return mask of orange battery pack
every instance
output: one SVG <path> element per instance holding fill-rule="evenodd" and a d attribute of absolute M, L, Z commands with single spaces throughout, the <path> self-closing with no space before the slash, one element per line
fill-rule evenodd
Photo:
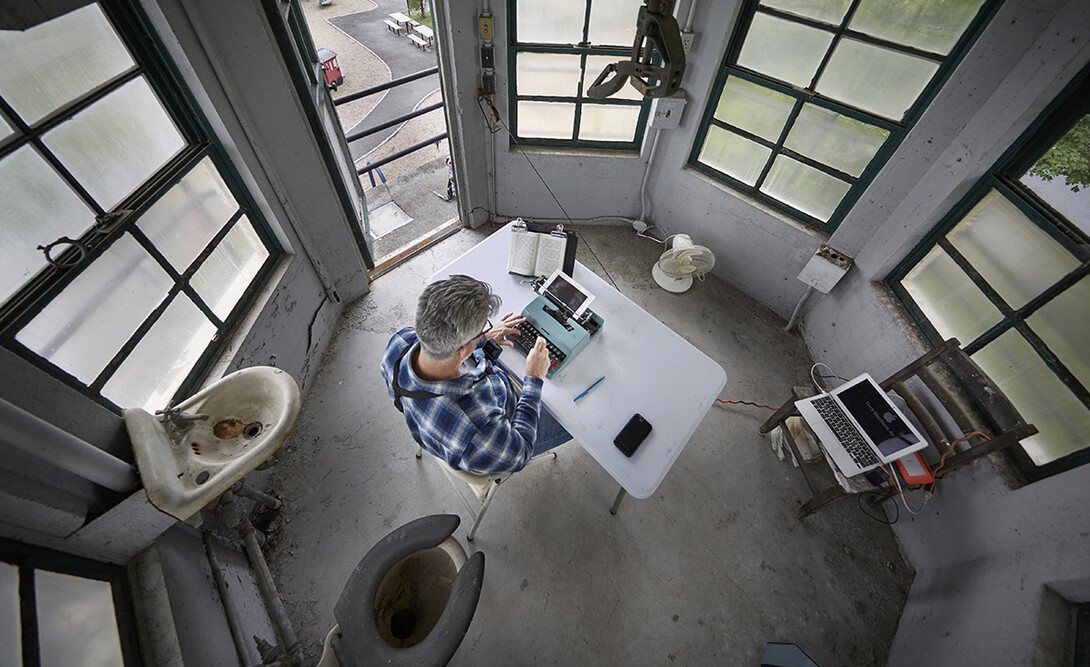
<path fill-rule="evenodd" d="M 930 484 L 934 482 L 934 477 L 923 457 L 917 452 L 896 461 L 896 464 L 903 479 L 910 485 L 917 485 Z"/>

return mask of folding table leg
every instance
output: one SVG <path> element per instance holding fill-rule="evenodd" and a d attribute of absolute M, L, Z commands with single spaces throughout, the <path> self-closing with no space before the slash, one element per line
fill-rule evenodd
<path fill-rule="evenodd" d="M 619 491 L 610 509 L 611 515 L 616 515 L 621 502 L 625 496 L 627 491 L 622 487 Z"/>

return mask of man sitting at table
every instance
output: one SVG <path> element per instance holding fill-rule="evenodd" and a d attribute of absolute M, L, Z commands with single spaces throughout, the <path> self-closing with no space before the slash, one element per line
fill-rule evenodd
<path fill-rule="evenodd" d="M 453 468 L 476 473 L 496 474 L 519 471 L 533 457 L 572 439 L 569 433 L 541 405 L 542 382 L 550 363 L 544 339 L 539 337 L 527 357 L 521 397 L 506 374 L 485 357 L 483 346 L 486 340 L 513 347 L 507 336 L 521 334 L 515 327 L 525 319 L 509 312 L 483 334 L 483 329 L 500 304 L 500 296 L 493 294 L 488 284 L 459 274 L 427 286 L 419 298 L 415 329 L 409 326 L 396 333 L 387 344 L 381 370 L 394 404 L 402 410 L 411 435 L 422 448 L 447 462 Z"/>

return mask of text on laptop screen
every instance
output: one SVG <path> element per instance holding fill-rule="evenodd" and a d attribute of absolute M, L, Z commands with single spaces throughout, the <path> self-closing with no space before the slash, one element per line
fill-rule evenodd
<path fill-rule="evenodd" d="M 876 445 L 883 455 L 888 457 L 903 449 L 920 442 L 909 426 L 892 406 L 888 398 L 869 382 L 865 380 L 836 393 L 838 399 L 867 435 Z"/>

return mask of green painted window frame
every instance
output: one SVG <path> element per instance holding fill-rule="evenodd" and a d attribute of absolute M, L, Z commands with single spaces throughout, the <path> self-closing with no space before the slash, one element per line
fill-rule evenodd
<path fill-rule="evenodd" d="M 886 278 L 885 282 L 904 305 L 928 340 L 937 345 L 942 337 L 901 282 L 934 247 L 939 246 L 959 265 L 1002 315 L 1001 321 L 971 341 L 959 341 L 970 356 L 1012 329 L 1016 330 L 1082 404 L 1090 408 L 1090 389 L 1082 384 L 1025 322 L 1031 315 L 1090 273 L 1090 237 L 1019 180 L 1022 175 L 1082 118 L 1090 114 L 1090 67 L 1086 67 L 1056 100 L 951 210 L 927 236 Z M 1037 226 L 1055 240 L 1079 262 L 1079 266 L 1039 293 L 1019 308 L 1012 308 L 949 242 L 945 236 L 991 191 L 996 191 Z M 1090 463 L 1090 444 L 1083 448 L 1043 465 L 1036 465 L 1022 447 L 1015 446 L 1005 450 L 1008 457 L 1030 483 Z"/>
<path fill-rule="evenodd" d="M 626 100 L 613 97 L 590 100 L 584 93 L 598 73 L 586 71 L 586 56 L 611 56 L 618 61 L 629 59 L 632 47 L 604 47 L 591 45 L 588 40 L 591 6 L 593 2 L 606 0 L 587 0 L 583 24 L 582 42 L 578 44 L 523 43 L 518 41 L 517 31 L 516 0 L 507 0 L 509 111 L 512 144 L 566 148 L 577 148 L 639 150 L 645 135 L 651 100 Z M 581 78 L 575 96 L 519 95 L 518 89 L 516 60 L 519 53 L 540 53 L 574 55 L 580 56 Z M 591 141 L 578 139 L 583 103 L 639 107 L 640 111 L 633 140 L 626 142 Z M 576 104 L 571 139 L 555 139 L 520 136 L 517 109 L 519 101 L 556 102 Z"/>
<path fill-rule="evenodd" d="M 324 102 L 333 106 L 317 54 L 317 49 L 299 0 L 261 0 L 278 46 L 288 62 L 289 75 L 300 99 L 309 101 L 302 105 L 305 117 L 316 136 L 321 137 L 326 134 L 317 105 Z M 363 263 L 368 271 L 375 268 L 372 240 L 364 228 L 367 214 L 366 198 L 359 178 L 353 178 L 347 184 L 339 179 L 332 179 L 339 203 L 350 223 L 349 228 Z M 319 141 L 318 145 L 322 158 L 331 173 L 339 173 L 338 161 L 329 143 Z M 337 128 L 338 136 L 329 140 L 341 142 L 345 154 L 351 154 L 338 121 Z M 334 110 L 333 117 L 338 118 Z"/>
<path fill-rule="evenodd" d="M 758 4 L 760 0 L 745 0 L 706 104 L 688 161 L 692 168 L 779 211 L 784 214 L 826 234 L 831 234 L 839 225 L 892 155 L 976 40 L 999 6 L 998 0 L 985 0 L 977 14 L 948 53 L 944 56 L 870 36 L 846 27 L 862 0 L 853 0 L 839 27 Z M 938 64 L 938 69 L 900 121 L 894 121 L 851 106 L 816 92 L 814 88 L 829 62 L 837 43 L 843 37 L 929 60 Z M 804 89 L 736 64 L 750 27 L 757 12 L 781 19 L 831 32 L 834 36 L 808 87 Z M 783 146 L 802 108 L 806 102 L 890 132 L 888 136 L 859 176 L 853 176 Z M 849 184 L 849 189 L 825 222 L 759 190 L 777 157 L 782 155 Z M 770 141 L 745 130 L 714 118 L 726 81 L 731 75 L 794 98 L 793 106 L 777 141 Z M 714 126 L 732 132 L 772 150 L 755 184 L 751 186 L 699 160 L 709 129 Z"/>
<path fill-rule="evenodd" d="M 14 135 L 0 144 L 0 159 L 25 145 L 34 145 L 41 155 L 52 156 L 40 138 L 45 132 L 127 82 L 144 77 L 180 133 L 187 146 L 109 211 L 103 210 L 58 160 L 47 156 L 47 160 L 97 216 L 110 222 L 93 225 L 77 241 L 82 250 L 73 244 L 52 255 L 59 265 L 47 265 L 0 306 L 0 345 L 119 415 L 125 406 L 118 406 L 100 391 L 177 296 L 185 293 L 217 329 L 172 397 L 171 403 L 194 392 L 268 280 L 284 252 L 221 144 L 211 139 L 214 133 L 136 0 L 97 0 L 133 59 L 136 65 L 29 126 L 0 98 L 0 109 L 13 123 Z M 117 241 L 127 235 L 136 241 L 169 276 L 173 286 L 93 381 L 85 383 L 28 348 L 15 336 Z M 142 215 L 206 157 L 210 160 L 240 206 L 184 273 L 176 270 L 137 224 Z M 188 282 L 196 270 L 243 217 L 249 221 L 268 255 L 226 319 L 218 317 Z"/>

